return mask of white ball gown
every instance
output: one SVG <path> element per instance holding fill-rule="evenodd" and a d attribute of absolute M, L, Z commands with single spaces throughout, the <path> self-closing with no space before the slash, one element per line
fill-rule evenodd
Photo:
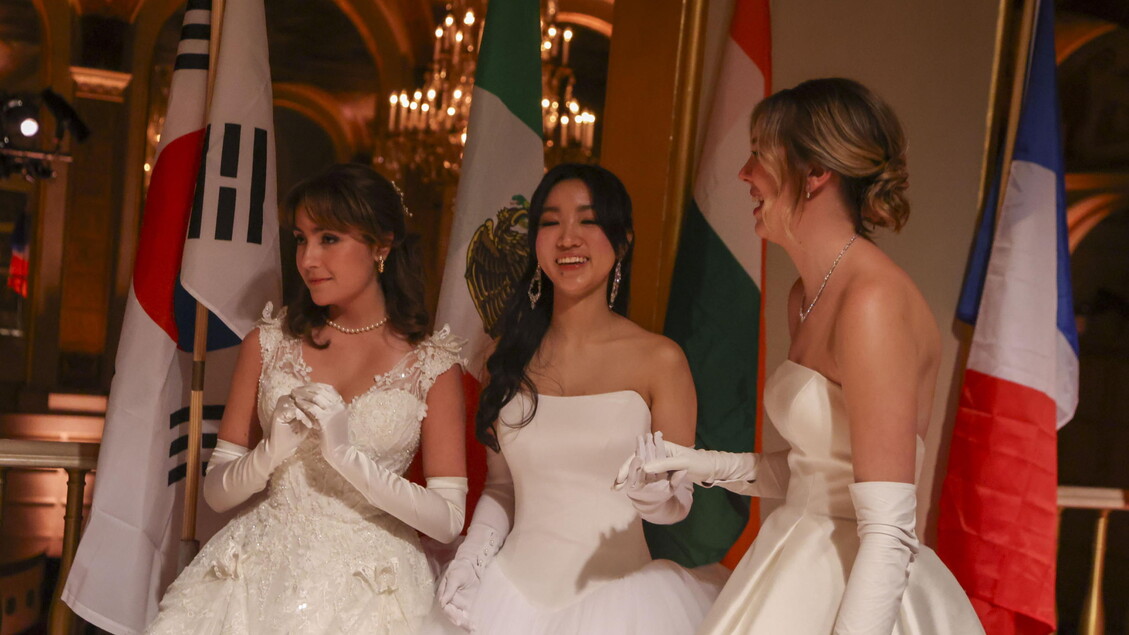
<path fill-rule="evenodd" d="M 316 430 L 273 472 L 265 495 L 256 498 L 207 543 L 166 592 L 158 616 L 146 632 L 154 634 L 318 634 L 357 633 L 391 635 L 415 633 L 433 603 L 435 583 L 415 530 L 373 506 L 323 459 Z M 350 430 L 357 446 L 374 461 L 400 475 L 407 469 L 418 449 L 428 390 L 440 374 L 459 361 L 459 342 L 446 328 L 422 342 L 387 373 L 376 377 L 371 388 L 348 404 Z M 260 421 L 267 422 L 278 398 L 309 382 L 311 369 L 304 363 L 299 340 L 283 334 L 280 317 L 271 320 L 269 304 L 259 325 L 262 362 L 257 404 Z"/>
<path fill-rule="evenodd" d="M 787 460 L 790 473 L 784 504 L 766 518 L 752 547 L 738 564 L 699 631 L 703 635 L 734 635 L 780 633 L 795 635 L 828 635 L 832 633 L 850 570 L 859 546 L 854 508 L 847 486 L 854 482 L 848 421 L 842 389 L 812 369 L 787 360 L 766 383 L 764 398 L 766 412 L 791 447 Z M 923 545 L 909 568 L 907 585 L 893 633 L 897 635 L 975 635 L 984 631 L 964 591 L 932 550 Z M 920 471 L 923 444 L 918 439 L 918 467 Z M 755 482 L 748 493 L 757 493 Z"/>
<path fill-rule="evenodd" d="M 523 410 L 529 407 L 530 399 L 520 394 L 502 409 L 497 430 L 502 456 L 512 475 L 514 492 L 514 524 L 497 556 L 485 569 L 470 614 L 476 633 L 492 635 L 554 635 L 603 634 L 692 635 L 711 605 L 725 576 L 713 568 L 689 571 L 668 560 L 652 560 L 644 537 L 641 518 L 624 492 L 611 489 L 620 466 L 634 452 L 638 436 L 651 430 L 650 410 L 643 398 L 632 390 L 585 396 L 539 396 L 535 417 L 525 427 L 510 427 L 503 422 L 521 422 Z M 423 630 L 425 634 L 462 633 L 436 609 Z"/>

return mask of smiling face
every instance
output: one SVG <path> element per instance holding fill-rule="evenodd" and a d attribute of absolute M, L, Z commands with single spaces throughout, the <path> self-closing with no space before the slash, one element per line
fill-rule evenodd
<path fill-rule="evenodd" d="M 300 274 L 310 292 L 313 302 L 320 306 L 345 305 L 365 293 L 379 293 L 375 265 L 376 261 L 387 253 L 387 249 L 369 243 L 357 231 L 343 231 L 322 227 L 315 223 L 304 209 L 299 208 L 295 215 L 294 234 L 296 242 L 296 263 Z"/>
<path fill-rule="evenodd" d="M 552 282 L 558 299 L 566 297 L 580 298 L 595 294 L 604 295 L 609 275 L 617 259 L 615 250 L 597 219 L 590 192 L 584 182 L 578 179 L 566 179 L 554 185 L 546 198 L 539 220 L 535 247 L 538 264 Z"/>
<path fill-rule="evenodd" d="M 749 191 L 752 202 L 756 233 L 763 238 L 772 240 L 775 230 L 779 230 L 780 218 L 772 215 L 773 208 L 778 204 L 780 188 L 773 176 L 767 171 L 763 163 L 755 137 L 751 142 L 751 148 L 749 157 L 739 172 L 739 178 L 749 185 Z"/>

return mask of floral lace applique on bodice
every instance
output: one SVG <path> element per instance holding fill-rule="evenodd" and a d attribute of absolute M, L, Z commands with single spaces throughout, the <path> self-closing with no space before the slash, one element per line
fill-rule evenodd
<path fill-rule="evenodd" d="M 404 474 L 419 447 L 421 423 L 427 412 L 427 393 L 439 375 L 460 362 L 461 341 L 445 326 L 406 354 L 386 373 L 376 376 L 371 387 L 347 403 L 351 441 L 369 458 L 397 474 Z M 282 323 L 285 309 L 272 317 L 272 306 L 268 303 L 258 324 L 262 361 L 259 383 L 258 413 L 260 422 L 268 422 L 277 401 L 297 387 L 311 382 L 311 369 L 303 358 L 301 341 L 284 333 Z M 361 495 L 321 458 L 316 430 L 279 469 L 271 483 L 272 499 L 297 485 L 297 479 L 355 509 L 363 510 L 366 515 L 374 511 Z"/>
<path fill-rule="evenodd" d="M 271 474 L 265 498 L 255 499 L 207 543 L 164 596 L 160 614 L 148 631 L 155 635 L 285 633 L 361 634 L 413 635 L 434 600 L 434 581 L 415 530 L 371 504 L 323 459 L 316 430 Z M 360 451 L 389 470 L 403 474 L 418 448 L 428 392 L 438 376 L 459 362 L 461 342 L 445 328 L 420 343 L 390 371 L 374 379 L 373 386 L 348 404 L 350 435 Z M 261 422 L 268 422 L 278 399 L 309 381 L 311 370 L 303 360 L 300 341 L 283 333 L 281 312 L 274 317 L 269 303 L 258 326 L 262 359 L 257 413 Z"/>

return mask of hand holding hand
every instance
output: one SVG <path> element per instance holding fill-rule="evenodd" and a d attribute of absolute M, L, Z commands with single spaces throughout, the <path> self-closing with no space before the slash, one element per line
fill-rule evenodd
<path fill-rule="evenodd" d="M 692 486 L 685 470 L 674 470 L 663 472 L 646 472 L 644 466 L 669 457 L 661 432 L 645 433 L 638 438 L 636 452 L 621 468 L 613 488 L 623 490 L 643 518 L 653 523 L 670 524 L 685 518 L 692 502 Z"/>
<path fill-rule="evenodd" d="M 648 474 L 684 471 L 692 482 L 710 486 L 723 483 L 738 481 L 755 482 L 760 455 L 753 453 L 737 453 L 694 449 L 663 441 L 667 456 L 644 462 L 641 469 Z"/>

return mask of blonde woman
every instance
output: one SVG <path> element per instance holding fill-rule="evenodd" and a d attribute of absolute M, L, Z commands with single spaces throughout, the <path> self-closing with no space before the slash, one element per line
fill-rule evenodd
<path fill-rule="evenodd" d="M 940 358 L 940 338 L 931 310 L 909 276 L 868 239 L 873 228 L 901 229 L 909 213 L 904 135 L 894 112 L 866 87 L 847 79 L 819 79 L 776 94 L 756 106 L 751 123 L 751 153 L 739 175 L 749 186 L 756 234 L 783 247 L 800 273 L 786 303 L 791 340 L 788 359 L 765 384 L 765 409 L 791 450 L 772 455 L 694 450 L 665 442 L 670 458 L 645 461 L 642 470 L 655 475 L 687 473 L 692 481 L 749 495 L 784 498 L 784 503 L 767 518 L 754 544 L 738 565 L 698 633 L 709 635 L 784 633 L 792 635 L 923 633 L 965 635 L 984 632 L 966 596 L 944 565 L 915 535 L 916 491 Z"/>

